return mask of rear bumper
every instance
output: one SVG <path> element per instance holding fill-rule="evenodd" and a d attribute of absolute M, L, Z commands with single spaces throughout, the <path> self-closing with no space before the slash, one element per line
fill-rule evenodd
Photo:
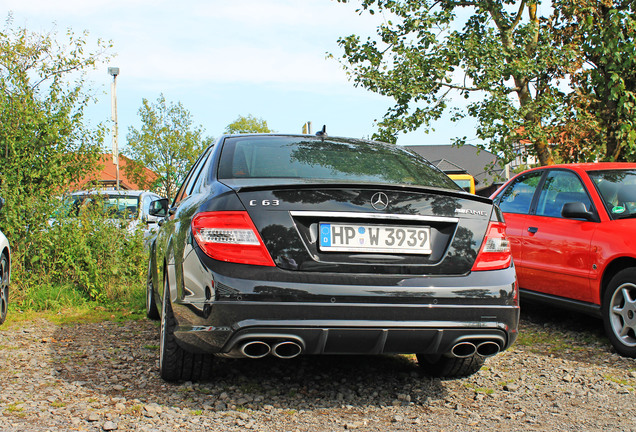
<path fill-rule="evenodd" d="M 362 354 L 405 353 L 448 354 L 454 346 L 461 342 L 470 342 L 476 345 L 488 341 L 496 342 L 501 350 L 508 348 L 516 340 L 517 332 L 518 309 L 512 308 L 493 310 L 439 309 L 434 312 L 443 314 L 474 315 L 476 320 L 446 320 L 406 321 L 358 320 L 344 318 L 353 310 L 348 306 L 340 319 L 322 320 L 260 320 L 248 319 L 239 321 L 230 326 L 179 326 L 175 333 L 180 344 L 188 351 L 220 353 L 233 355 L 240 351 L 242 344 L 254 340 L 263 341 L 271 345 L 288 340 L 298 342 L 304 354 Z M 294 304 L 275 306 L 273 312 L 282 307 L 308 311 L 309 306 Z M 393 306 L 374 305 L 380 309 L 396 311 Z M 423 317 L 431 314 L 423 313 Z"/>
<path fill-rule="evenodd" d="M 215 353 L 233 356 L 241 355 L 241 347 L 249 341 L 262 341 L 271 346 L 287 341 L 293 341 L 306 354 L 366 354 L 399 353 L 448 354 L 459 342 L 469 342 L 477 346 L 484 342 L 495 342 L 501 351 L 507 348 L 516 340 L 519 314 L 513 267 L 506 270 L 487 272 L 475 272 L 470 275 L 458 277 L 425 277 L 404 279 L 398 284 L 370 286 L 366 285 L 331 285 L 300 283 L 293 284 L 235 279 L 215 275 L 216 286 L 240 288 L 231 296 L 212 295 L 209 300 L 198 298 L 192 285 L 186 289 L 191 295 L 179 300 L 173 299 L 173 310 L 178 324 L 175 335 L 180 345 L 189 351 Z"/>

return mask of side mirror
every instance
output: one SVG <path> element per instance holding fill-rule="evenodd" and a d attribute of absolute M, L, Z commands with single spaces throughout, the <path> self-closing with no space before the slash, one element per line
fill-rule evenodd
<path fill-rule="evenodd" d="M 166 217 L 168 214 L 169 203 L 167 198 L 164 198 L 150 202 L 149 215 L 151 216 L 162 217 Z"/>
<path fill-rule="evenodd" d="M 564 204 L 562 210 L 561 214 L 564 218 L 583 219 L 589 221 L 596 221 L 596 218 L 593 212 L 588 211 L 584 203 L 580 202 L 569 202 Z"/>

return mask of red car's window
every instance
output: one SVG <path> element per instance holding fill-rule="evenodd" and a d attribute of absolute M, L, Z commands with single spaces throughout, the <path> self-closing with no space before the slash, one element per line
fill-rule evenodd
<path fill-rule="evenodd" d="M 609 214 L 612 219 L 619 219 L 632 217 L 636 217 L 636 170 L 630 169 L 624 170 L 589 171 L 588 175 L 594 183 L 600 195 Z"/>
<path fill-rule="evenodd" d="M 536 215 L 554 217 L 561 217 L 561 212 L 564 204 L 571 202 L 581 202 L 585 204 L 587 210 L 590 210 L 591 202 L 583 184 L 577 175 L 569 171 L 556 170 L 548 173 L 542 188 L 537 205 Z"/>
<path fill-rule="evenodd" d="M 524 176 L 520 177 L 504 191 L 499 202 L 499 207 L 503 212 L 527 214 L 529 212 L 533 197 L 542 174 L 542 171 L 537 171 Z"/>

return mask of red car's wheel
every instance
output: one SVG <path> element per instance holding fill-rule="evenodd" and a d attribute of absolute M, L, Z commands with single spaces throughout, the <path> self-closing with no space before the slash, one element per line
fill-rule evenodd
<path fill-rule="evenodd" d="M 604 324 L 607 335 L 617 352 L 622 355 L 630 357 L 636 357 L 636 268 L 628 268 L 617 273 L 611 280 L 607 290 L 604 295 L 602 310 Z"/>

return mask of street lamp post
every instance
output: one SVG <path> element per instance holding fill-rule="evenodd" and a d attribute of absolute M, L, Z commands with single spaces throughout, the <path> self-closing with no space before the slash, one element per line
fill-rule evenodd
<path fill-rule="evenodd" d="M 116 79 L 119 74 L 119 67 L 108 67 L 108 74 L 113 76 L 113 81 L 111 85 L 111 116 L 113 123 L 112 148 L 113 154 L 113 162 L 116 168 L 116 190 L 119 190 L 119 166 L 118 143 L 118 131 L 117 110 L 116 87 Z"/>

